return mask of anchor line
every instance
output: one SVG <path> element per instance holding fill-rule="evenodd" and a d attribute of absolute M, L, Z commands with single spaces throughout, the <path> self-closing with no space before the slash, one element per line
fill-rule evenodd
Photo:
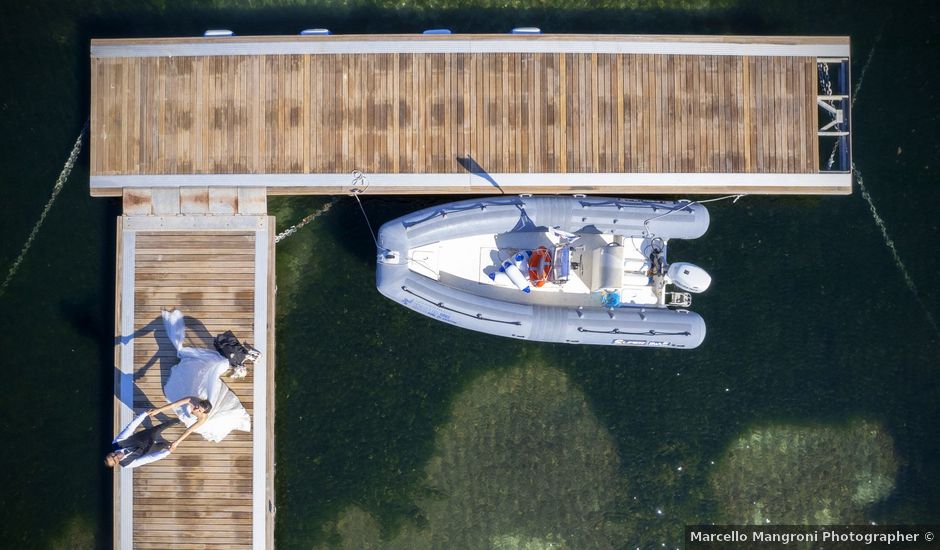
<path fill-rule="evenodd" d="M 874 221 L 882 236 L 883 240 L 891 255 L 908 289 L 921 309 L 926 319 L 936 335 L 940 339 L 940 327 L 921 296 L 911 274 L 902 259 L 883 219 L 878 212 L 873 199 L 866 186 L 860 171 L 853 161 L 852 172 L 856 178 L 862 199 L 866 202 Z M 853 90 L 852 101 L 853 107 L 857 100 L 861 85 L 872 61 L 877 46 L 883 34 L 884 24 L 875 39 L 875 40 L 864 65 L 859 75 L 859 79 Z"/>
<path fill-rule="evenodd" d="M 937 336 L 940 337 L 940 329 L 934 317 L 923 300 L 911 274 L 902 260 L 894 242 L 888 232 L 885 222 L 878 213 L 872 198 L 865 185 L 861 174 L 853 163 L 852 168 L 858 182 L 861 196 L 867 203 L 876 225 L 880 231 L 884 241 L 891 254 L 898 269 L 907 287 L 911 292 Z"/>
<path fill-rule="evenodd" d="M 89 119 L 86 120 L 55 183 L 50 197 L 33 227 L 19 254 L 12 264 L 3 282 L 0 286 L 0 297 L 4 294 L 7 287 L 12 280 L 26 256 L 47 216 L 69 177 L 78 159 L 82 147 L 83 139 L 89 127 Z"/>
<path fill-rule="evenodd" d="M 874 41 L 871 49 L 865 63 L 860 71 L 858 81 L 857 81 L 852 93 L 852 98 L 851 105 L 854 107 L 855 102 L 857 101 L 859 90 L 873 58 L 876 48 L 882 37 L 884 29 L 884 23 Z"/>

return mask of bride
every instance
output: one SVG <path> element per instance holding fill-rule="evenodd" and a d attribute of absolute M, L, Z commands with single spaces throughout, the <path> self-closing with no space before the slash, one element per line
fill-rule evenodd
<path fill-rule="evenodd" d="M 184 347 L 185 326 L 182 312 L 175 310 L 162 312 L 165 329 L 171 342 L 176 349 L 180 362 L 173 367 L 164 388 L 165 397 L 173 406 L 182 403 L 174 408 L 174 412 L 187 427 L 193 427 L 204 416 L 200 424 L 193 431 L 201 435 L 207 440 L 215 442 L 221 441 L 233 430 L 251 432 L 251 418 L 238 398 L 220 378 L 230 367 L 228 360 L 214 350 Z M 190 397 L 208 400 L 212 407 L 205 416 L 194 411 Z"/>

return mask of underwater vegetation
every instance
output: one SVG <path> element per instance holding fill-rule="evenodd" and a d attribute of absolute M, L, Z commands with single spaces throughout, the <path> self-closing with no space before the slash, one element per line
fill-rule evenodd
<path fill-rule="evenodd" d="M 856 421 L 844 426 L 816 427 L 776 425 L 755 429 L 741 436 L 731 444 L 710 481 L 717 497 L 720 520 L 729 523 L 762 524 L 828 524 L 865 522 L 864 511 L 867 506 L 888 496 L 894 488 L 899 464 L 894 451 L 893 440 L 880 424 L 866 421 Z"/>
<path fill-rule="evenodd" d="M 382 542 L 377 521 L 357 507 L 346 508 L 332 527 L 331 546 L 342 548 L 493 548 L 519 550 L 542 550 L 572 548 L 615 548 L 624 539 L 624 525 L 610 518 L 626 492 L 619 471 L 620 460 L 611 436 L 592 413 L 582 391 L 571 384 L 566 374 L 556 368 L 523 367 L 484 373 L 455 398 L 451 420 L 437 430 L 435 453 L 426 468 L 424 494 L 417 499 L 421 510 L 419 521 L 406 525 L 390 540 Z"/>
<path fill-rule="evenodd" d="M 358 506 L 349 506 L 328 526 L 323 548 L 362 549 L 488 548 L 502 550 L 559 550 L 575 548 L 617 548 L 640 540 L 643 547 L 663 539 L 677 545 L 681 524 L 720 522 L 744 524 L 832 524 L 865 522 L 866 507 L 892 494 L 899 465 L 892 438 L 879 423 L 861 420 L 838 426 L 776 425 L 754 428 L 734 439 L 705 483 L 714 506 L 714 517 L 704 518 L 690 512 L 656 526 L 629 508 L 622 466 L 610 435 L 590 410 L 581 390 L 571 385 L 565 373 L 553 368 L 520 367 L 483 374 L 455 399 L 452 419 L 438 430 L 434 456 L 428 464 L 417 519 L 386 538 L 377 520 Z"/>
<path fill-rule="evenodd" d="M 99 547 L 96 540 L 96 526 L 94 521 L 90 518 L 86 516 L 73 516 L 63 527 L 61 532 L 51 538 L 48 548 L 51 550 L 92 550 Z"/>

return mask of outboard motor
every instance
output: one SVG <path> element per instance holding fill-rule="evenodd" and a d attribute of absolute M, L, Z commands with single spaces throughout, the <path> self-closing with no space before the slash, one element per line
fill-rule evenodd
<path fill-rule="evenodd" d="M 703 269 L 693 264 L 685 262 L 678 262 L 670 265 L 667 272 L 667 277 L 678 287 L 689 292 L 698 293 L 704 292 L 710 286 L 711 278 L 709 274 Z"/>

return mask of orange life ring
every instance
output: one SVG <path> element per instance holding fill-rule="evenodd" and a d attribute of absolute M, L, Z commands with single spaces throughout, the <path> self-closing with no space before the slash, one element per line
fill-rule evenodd
<path fill-rule="evenodd" d="M 542 287 L 547 281 L 552 268 L 552 259 L 550 253 L 545 246 L 541 246 L 533 252 L 529 260 L 528 267 L 528 273 L 530 281 L 537 287 Z"/>

